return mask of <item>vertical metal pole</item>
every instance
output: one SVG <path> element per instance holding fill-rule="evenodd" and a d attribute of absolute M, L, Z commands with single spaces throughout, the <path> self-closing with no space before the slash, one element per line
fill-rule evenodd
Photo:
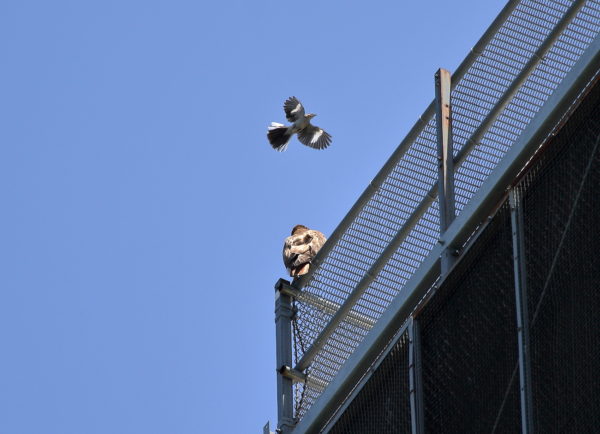
<path fill-rule="evenodd" d="M 451 76 L 450 72 L 444 69 L 439 69 L 435 75 L 435 99 L 437 134 L 438 170 L 438 192 L 440 215 L 440 235 L 444 233 L 455 217 L 454 180 L 454 170 L 453 151 L 451 105 L 450 100 Z M 455 254 L 451 246 L 446 246 L 441 257 L 441 276 L 445 275 L 456 259 Z"/>
<path fill-rule="evenodd" d="M 285 433 L 291 432 L 294 426 L 293 413 L 293 383 L 292 379 L 283 375 L 283 372 L 292 365 L 292 335 L 291 322 L 293 313 L 292 308 L 292 300 L 290 296 L 280 291 L 282 280 L 281 278 L 275 286 L 276 291 L 275 296 L 276 349 L 277 377 L 277 395 L 278 417 L 278 432 Z"/>
<path fill-rule="evenodd" d="M 527 305 L 526 264 L 523 226 L 522 203 L 517 191 L 513 188 L 509 192 L 509 202 L 511 214 L 513 249 L 514 273 L 517 329 L 518 333 L 518 348 L 520 389 L 522 433 L 527 434 L 534 432 L 531 381 L 529 346 L 529 318 Z"/>
<path fill-rule="evenodd" d="M 422 376 L 421 353 L 419 322 L 410 316 L 410 324 L 408 325 L 409 345 L 409 380 L 410 396 L 411 418 L 411 430 L 412 434 L 424 434 L 424 416 L 423 397 Z"/>

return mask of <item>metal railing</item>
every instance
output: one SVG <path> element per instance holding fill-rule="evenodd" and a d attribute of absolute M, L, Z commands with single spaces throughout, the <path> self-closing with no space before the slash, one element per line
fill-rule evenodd
<path fill-rule="evenodd" d="M 320 421 L 311 432 L 320 430 L 327 433 L 384 432 L 440 432 L 523 433 L 563 431 L 592 432 L 600 423 L 600 404 L 580 405 L 594 402 L 600 383 L 596 379 L 600 364 L 596 314 L 600 301 L 597 284 L 600 274 L 600 258 L 593 252 L 600 239 L 600 202 L 594 199 L 600 181 L 600 66 L 596 65 L 598 72 L 578 97 L 576 90 L 569 98 L 572 108 L 522 172 L 511 184 L 511 188 L 493 208 L 486 224 L 469 239 L 469 244 L 450 272 L 442 277 L 401 327 L 393 326 L 396 336 L 377 358 L 335 412 L 326 413 L 327 423 Z M 298 432 L 309 432 L 305 425 L 322 406 L 317 402 L 297 427 Z M 570 82 L 577 90 L 582 82 Z"/>
<path fill-rule="evenodd" d="M 437 178 L 436 129 L 433 101 L 323 247 L 313 262 L 310 273 L 291 284 L 296 291 L 297 325 L 294 340 L 303 342 L 298 348 L 294 369 L 306 373 L 305 383 L 297 383 L 295 418 L 301 420 L 390 305 L 439 243 L 439 215 L 436 192 Z M 600 31 L 600 1 L 523 0 L 509 2 L 453 75 L 452 97 L 456 205 L 458 216 L 561 83 Z"/>

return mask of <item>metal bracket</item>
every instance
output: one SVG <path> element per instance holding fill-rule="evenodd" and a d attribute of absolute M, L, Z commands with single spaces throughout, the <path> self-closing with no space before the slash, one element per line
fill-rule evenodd
<path fill-rule="evenodd" d="M 284 365 L 277 370 L 280 374 L 296 383 L 305 383 L 307 376 L 302 372 L 288 366 Z"/>
<path fill-rule="evenodd" d="M 274 288 L 278 291 L 295 299 L 299 298 L 301 291 L 293 287 L 290 282 L 284 279 L 280 278 L 276 283 Z"/>

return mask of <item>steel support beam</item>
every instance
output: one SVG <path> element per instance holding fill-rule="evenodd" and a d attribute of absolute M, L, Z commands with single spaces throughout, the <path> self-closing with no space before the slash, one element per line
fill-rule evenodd
<path fill-rule="evenodd" d="M 523 229 L 522 200 L 516 189 L 512 188 L 509 192 L 509 201 L 511 217 L 513 248 L 514 275 L 515 289 L 516 315 L 518 338 L 518 345 L 521 413 L 522 429 L 523 434 L 534 433 L 531 380 L 529 333 L 529 320 L 527 300 L 527 293 L 525 243 Z"/>
<path fill-rule="evenodd" d="M 514 144 L 483 185 L 450 226 L 442 238 L 444 245 L 463 245 L 477 227 L 481 224 L 505 193 L 507 188 L 541 144 L 545 141 L 580 94 L 600 68 L 600 36 L 597 36 Z M 429 255 L 375 325 L 360 345 L 348 359 L 336 376 L 297 425 L 295 433 L 313 432 L 321 427 L 349 393 L 398 328 L 406 319 L 438 276 L 439 258 L 442 249 L 440 245 L 434 247 Z"/>
<path fill-rule="evenodd" d="M 277 384 L 278 430 L 283 434 L 291 432 L 294 427 L 293 410 L 293 378 L 287 374 L 291 368 L 292 362 L 292 320 L 293 314 L 291 297 L 279 290 L 282 279 L 275 285 L 275 312 L 276 334 L 276 350 Z"/>
<path fill-rule="evenodd" d="M 419 321 L 412 317 L 411 316 L 408 327 L 409 341 L 409 377 L 410 397 L 411 419 L 411 434 L 424 434 L 424 417 L 423 394 L 421 351 L 420 326 Z"/>
<path fill-rule="evenodd" d="M 450 93 L 451 85 L 451 75 L 449 71 L 444 69 L 439 69 L 435 75 L 435 95 L 438 165 L 438 194 L 440 218 L 440 234 L 444 233 L 455 217 L 454 176 L 454 169 L 451 103 Z M 441 275 L 445 276 L 457 258 L 452 248 L 444 248 L 441 259 Z"/>

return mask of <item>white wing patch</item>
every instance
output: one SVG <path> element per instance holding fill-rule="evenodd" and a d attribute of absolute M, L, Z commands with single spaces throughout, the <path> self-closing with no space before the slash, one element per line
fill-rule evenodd
<path fill-rule="evenodd" d="M 310 142 L 312 144 L 316 143 L 322 135 L 324 131 L 322 129 L 318 129 L 313 135 L 313 136 Z"/>
<path fill-rule="evenodd" d="M 277 128 L 284 127 L 285 125 L 275 122 L 271 122 L 271 125 L 267 128 L 270 130 L 276 129 Z"/>
<path fill-rule="evenodd" d="M 303 106 L 299 103 L 290 113 L 295 113 L 299 111 L 302 107 Z"/>

